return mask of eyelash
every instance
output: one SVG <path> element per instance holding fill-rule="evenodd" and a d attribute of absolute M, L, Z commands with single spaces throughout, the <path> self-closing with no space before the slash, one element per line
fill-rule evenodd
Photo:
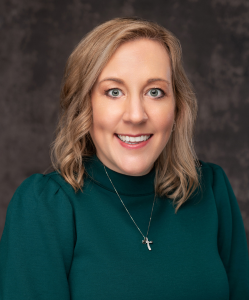
<path fill-rule="evenodd" d="M 111 89 L 105 90 L 105 95 L 114 99 L 114 98 L 118 98 L 119 97 L 115 97 L 108 95 L 108 92 L 112 90 L 116 90 L 114 89 L 121 90 L 118 88 L 113 88 Z M 159 97 L 155 97 L 155 99 L 159 99 L 164 97 L 166 94 L 162 89 L 158 88 L 151 88 L 149 91 L 153 89 L 156 89 L 161 91 L 162 92 L 162 96 Z"/>

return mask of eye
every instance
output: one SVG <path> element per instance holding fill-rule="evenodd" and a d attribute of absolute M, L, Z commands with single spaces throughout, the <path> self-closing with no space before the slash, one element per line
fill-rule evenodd
<path fill-rule="evenodd" d="M 152 90 L 151 88 L 149 92 L 151 92 L 151 96 L 157 98 L 157 99 L 160 98 L 164 97 L 166 93 L 161 89 L 159 88 L 153 88 Z M 111 89 L 105 90 L 105 95 L 106 95 L 112 98 L 116 98 L 120 96 L 119 92 L 121 92 L 121 90 L 117 88 L 115 88 Z M 158 95 L 159 93 L 159 97 Z M 110 92 L 112 93 L 109 93 Z"/>
<path fill-rule="evenodd" d="M 118 88 L 115 88 L 111 89 L 105 90 L 105 95 L 106 95 L 112 98 L 117 98 L 115 97 L 119 96 L 119 94 L 120 90 Z M 108 93 L 111 91 L 111 94 Z"/>
<path fill-rule="evenodd" d="M 153 88 L 148 92 L 151 92 L 152 97 L 160 98 L 164 97 L 166 93 L 161 89 L 159 88 Z M 159 96 L 158 95 L 158 94 L 160 95 L 161 92 L 161 96 Z M 158 97 L 156 97 L 157 95 Z"/>

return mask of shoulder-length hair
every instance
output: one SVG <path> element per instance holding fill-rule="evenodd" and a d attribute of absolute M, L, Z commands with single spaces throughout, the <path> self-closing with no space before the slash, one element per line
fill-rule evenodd
<path fill-rule="evenodd" d="M 75 192 L 82 189 L 84 182 L 83 176 L 85 172 L 83 161 L 97 152 L 89 132 L 92 124 L 91 90 L 100 73 L 119 46 L 125 42 L 141 38 L 145 38 L 157 41 L 163 45 L 167 51 L 171 62 L 172 84 L 176 106 L 175 128 L 170 137 L 167 144 L 155 162 L 155 178 L 154 183 L 155 191 L 160 197 L 165 196 L 173 200 L 173 205 L 177 203 L 175 214 L 180 207 L 193 193 L 200 184 L 197 169 L 199 163 L 193 147 L 193 130 L 197 112 L 197 102 L 190 83 L 183 69 L 181 47 L 179 40 L 168 30 L 154 22 L 135 17 L 115 18 L 97 26 L 82 39 L 71 54 L 66 64 L 65 72 L 62 84 L 60 106 L 60 115 L 55 133 L 56 137 L 51 146 L 51 159 L 53 168 L 62 175 L 65 180 L 74 188 Z"/>

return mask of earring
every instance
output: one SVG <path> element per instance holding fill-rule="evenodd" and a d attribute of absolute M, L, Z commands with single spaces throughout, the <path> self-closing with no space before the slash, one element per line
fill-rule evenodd
<path fill-rule="evenodd" d="M 172 129 L 171 133 L 172 132 L 174 131 L 176 126 L 176 122 L 174 121 Z"/>

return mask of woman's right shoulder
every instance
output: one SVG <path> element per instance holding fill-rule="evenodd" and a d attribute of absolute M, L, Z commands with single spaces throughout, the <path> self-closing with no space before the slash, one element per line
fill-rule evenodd
<path fill-rule="evenodd" d="M 48 189 L 52 192 L 57 193 L 58 189 L 62 188 L 68 184 L 64 179 L 58 172 L 55 171 L 48 174 L 36 173 L 31 175 L 22 181 L 20 185 L 17 187 L 16 192 L 20 193 L 29 191 L 38 197 L 43 193 L 44 189 Z"/>
<path fill-rule="evenodd" d="M 74 191 L 70 184 L 65 181 L 65 179 L 57 172 L 55 171 L 48 174 L 37 173 L 33 174 L 22 181 L 15 191 L 13 196 L 9 203 L 9 207 L 10 207 L 17 202 L 25 201 L 25 205 L 29 203 L 33 205 L 41 200 L 47 202 L 56 202 L 57 198 L 63 202 L 63 197 L 66 202 L 71 202 L 72 198 L 71 196 Z"/>

